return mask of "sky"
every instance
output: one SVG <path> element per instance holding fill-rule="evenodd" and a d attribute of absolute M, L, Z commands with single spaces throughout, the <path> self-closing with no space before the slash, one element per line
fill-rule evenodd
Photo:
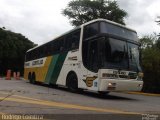
<path fill-rule="evenodd" d="M 63 11 L 61 10 L 65 8 L 70 0 L 0 0 L 0 27 L 4 27 L 8 30 L 10 30 L 14 32 L 23 34 L 26 37 L 30 40 L 39 45 L 49 41 L 62 34 L 74 28 L 74 27 L 70 25 L 68 18 L 64 16 L 60 13 Z M 125 10 L 128 14 L 128 15 L 125 19 L 126 26 L 131 28 L 137 31 L 138 36 L 142 37 L 142 36 L 160 32 L 160 26 L 157 25 L 156 20 L 157 16 L 160 16 L 160 0 L 117 0 L 118 3 L 120 8 Z"/>

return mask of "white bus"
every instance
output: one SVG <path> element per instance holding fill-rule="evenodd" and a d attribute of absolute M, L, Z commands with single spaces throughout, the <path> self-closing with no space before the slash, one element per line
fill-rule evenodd
<path fill-rule="evenodd" d="M 50 84 L 67 86 L 70 90 L 75 91 L 79 89 L 86 90 L 95 91 L 101 93 L 106 93 L 112 91 L 141 91 L 143 84 L 142 78 L 143 74 L 140 66 L 139 57 L 139 44 L 138 40 L 137 33 L 133 30 L 124 26 L 108 20 L 102 19 L 97 19 L 86 23 L 58 37 L 51 41 L 37 47 L 31 49 L 26 52 L 25 66 L 24 73 L 24 78 L 29 80 L 32 83 L 39 82 L 47 84 Z"/>

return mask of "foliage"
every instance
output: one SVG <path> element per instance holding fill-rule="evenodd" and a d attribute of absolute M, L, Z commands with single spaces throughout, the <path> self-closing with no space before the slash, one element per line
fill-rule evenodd
<path fill-rule="evenodd" d="M 142 38 L 140 40 L 142 47 L 141 46 L 142 56 L 142 66 L 144 74 L 144 84 L 143 91 L 146 92 L 160 93 L 160 43 L 159 39 L 158 39 L 156 34 L 153 35 L 145 36 Z"/>
<path fill-rule="evenodd" d="M 140 39 L 141 46 L 141 50 L 142 49 L 153 47 L 154 44 L 157 39 L 157 37 L 155 33 L 153 35 L 149 35 L 143 36 L 144 37 Z"/>
<path fill-rule="evenodd" d="M 18 33 L 14 33 L 8 30 L 5 30 L 4 26 L 3 28 L 0 28 L 0 75 L 4 75 L 5 74 L 7 69 L 10 69 L 14 71 L 19 71 L 23 72 L 23 70 L 25 54 L 26 51 L 34 46 L 35 46 L 34 43 L 29 40 L 22 35 Z"/>
<path fill-rule="evenodd" d="M 89 21 L 94 19 L 101 18 L 107 19 L 121 24 L 125 24 L 124 21 L 124 17 L 128 16 L 127 15 L 127 13 L 122 9 L 120 9 L 116 1 L 106 0 L 73 0 L 71 1 L 70 1 L 67 7 L 62 12 L 63 15 L 68 17 L 69 18 L 72 25 L 74 26 L 78 26 Z"/>

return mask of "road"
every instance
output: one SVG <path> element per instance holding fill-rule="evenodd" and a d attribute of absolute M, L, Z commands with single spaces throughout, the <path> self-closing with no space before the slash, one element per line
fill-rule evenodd
<path fill-rule="evenodd" d="M 0 114 L 18 114 L 23 115 L 21 114 L 36 115 L 44 115 L 44 117 L 54 119 L 52 118 L 59 119 L 75 119 L 77 116 L 77 119 L 84 118 L 88 120 L 93 119 L 105 119 L 107 118 L 113 120 L 119 120 L 123 119 L 130 120 L 140 119 L 140 120 L 144 117 L 153 117 L 157 119 L 155 120 L 160 120 L 160 96 L 148 96 L 136 94 L 120 93 L 112 92 L 108 95 L 102 96 L 96 93 L 91 92 L 87 91 L 80 93 L 73 93 L 69 92 L 66 88 L 61 87 L 55 88 L 44 85 L 31 85 L 28 81 L 24 80 L 4 80 L 0 79 Z"/>

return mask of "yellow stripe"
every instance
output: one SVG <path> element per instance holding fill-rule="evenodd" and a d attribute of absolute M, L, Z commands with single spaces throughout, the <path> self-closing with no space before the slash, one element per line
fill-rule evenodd
<path fill-rule="evenodd" d="M 69 104 L 57 102 L 49 101 L 38 99 L 27 97 L 16 95 L 11 95 L 18 98 L 10 98 L 12 97 L 4 99 L 8 101 L 20 102 L 34 104 L 44 105 L 47 106 L 60 107 L 72 109 L 87 110 L 91 111 L 102 112 L 122 114 L 139 114 L 141 113 L 131 112 L 127 112 L 119 110 L 110 109 L 106 109 L 93 107 L 80 106 L 80 105 Z M 8 94 L 9 93 L 1 92 L 0 93 L 4 94 Z M 3 99 L 1 96 L 0 99 Z M 21 98 L 23 99 L 18 99 Z"/>
<path fill-rule="evenodd" d="M 135 94 L 148 96 L 155 96 L 160 97 L 160 94 L 153 94 L 140 92 L 127 92 L 125 93 L 131 94 Z"/>
<path fill-rule="evenodd" d="M 43 67 L 39 67 L 27 68 L 24 69 L 24 77 L 27 81 L 29 72 L 33 73 L 34 71 L 36 75 L 36 80 L 40 82 L 44 82 L 45 78 L 47 74 L 48 70 L 52 57 L 53 56 L 48 56 L 50 57 L 47 57 L 46 61 Z"/>
<path fill-rule="evenodd" d="M 25 99 L 38 101 L 42 101 L 43 100 L 32 98 L 23 96 L 15 95 L 11 95 L 14 97 Z M 13 93 L 0 92 L 0 94 L 2 94 L 9 95 Z"/>
<path fill-rule="evenodd" d="M 122 110 L 107 109 L 92 107 L 83 106 L 71 104 L 69 104 L 57 102 L 48 101 L 36 99 L 31 100 L 31 98 L 29 98 L 30 100 L 21 99 L 13 98 L 7 98 L 4 100 L 8 101 L 19 102 L 26 103 L 35 104 L 47 106 L 58 107 L 66 108 L 71 109 L 86 110 L 90 111 L 103 112 L 111 113 L 124 114 L 139 114 L 141 113 L 130 112 L 120 111 Z M 1 96 L 0 99 L 3 99 Z M 27 98 L 26 96 L 25 98 Z"/>

